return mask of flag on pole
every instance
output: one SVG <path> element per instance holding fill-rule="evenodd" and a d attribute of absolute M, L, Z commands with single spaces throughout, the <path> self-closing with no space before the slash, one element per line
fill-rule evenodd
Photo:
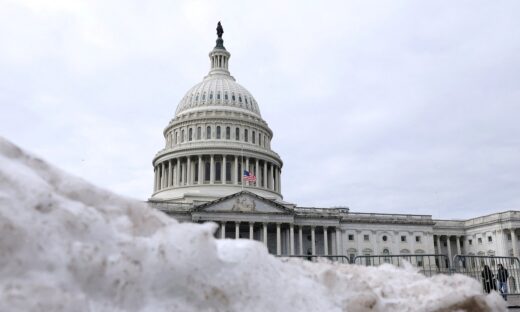
<path fill-rule="evenodd" d="M 244 170 L 243 179 L 245 181 L 254 182 L 256 181 L 256 177 L 253 173 L 246 170 Z"/>

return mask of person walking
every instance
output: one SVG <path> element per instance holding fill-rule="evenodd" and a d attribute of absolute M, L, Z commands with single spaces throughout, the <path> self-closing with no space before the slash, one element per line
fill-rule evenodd
<path fill-rule="evenodd" d="M 481 272 L 484 289 L 486 293 L 490 293 L 491 290 L 496 290 L 496 285 L 494 275 L 488 265 L 484 265 L 484 268 L 482 272 Z"/>
<path fill-rule="evenodd" d="M 502 295 L 502 296 L 506 302 L 507 300 L 508 288 L 507 283 L 508 277 L 509 277 L 507 269 L 504 268 L 502 264 L 498 264 L 497 279 L 499 284 L 498 289 Z"/>

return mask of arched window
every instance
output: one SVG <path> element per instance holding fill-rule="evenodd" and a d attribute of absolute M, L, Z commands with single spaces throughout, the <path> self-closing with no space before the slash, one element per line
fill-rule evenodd
<path fill-rule="evenodd" d="M 221 163 L 222 162 L 219 161 L 215 162 L 215 181 L 221 181 Z"/>
<path fill-rule="evenodd" d="M 221 138 L 221 127 L 219 126 L 217 126 L 216 131 L 216 138 L 219 139 Z"/>
<path fill-rule="evenodd" d="M 235 131 L 235 139 L 238 141 L 240 138 L 240 131 L 238 127 L 237 127 Z"/>
<path fill-rule="evenodd" d="M 209 95 L 209 99 L 212 100 L 213 98 L 213 93 L 212 91 Z"/>
<path fill-rule="evenodd" d="M 248 104 L 248 100 L 246 96 L 244 99 L 245 99 L 245 103 Z"/>
<path fill-rule="evenodd" d="M 232 94 L 232 101 L 235 101 L 235 96 L 236 95 Z"/>
<path fill-rule="evenodd" d="M 226 139 L 229 140 L 230 140 L 230 127 L 226 127 Z"/>
<path fill-rule="evenodd" d="M 244 141 L 247 142 L 248 142 L 248 131 L 246 128 L 244 131 Z"/>
<path fill-rule="evenodd" d="M 242 98 L 239 94 L 239 102 L 242 103 Z"/>
<path fill-rule="evenodd" d="M 199 97 L 199 93 L 198 95 L 197 93 L 196 98 L 195 100 L 198 101 Z"/>
<path fill-rule="evenodd" d="M 193 129 L 191 128 L 189 128 L 188 139 L 188 141 L 192 141 L 193 137 Z"/>
<path fill-rule="evenodd" d="M 220 92 L 217 92 L 217 100 L 220 100 L 221 96 L 220 97 Z"/>
<path fill-rule="evenodd" d="M 194 182 L 197 182 L 198 184 L 199 180 L 199 166 L 197 161 L 195 164 L 194 180 Z"/>
<path fill-rule="evenodd" d="M 256 134 L 255 131 L 252 131 L 252 144 L 256 144 L 256 140 L 255 142 L 256 138 Z"/>
<path fill-rule="evenodd" d="M 209 181 L 210 179 L 210 163 L 209 161 L 205 161 L 205 166 L 204 177 L 204 181 Z"/>
<path fill-rule="evenodd" d="M 174 137 L 174 144 L 177 144 L 178 134 L 177 130 L 176 132 L 175 130 Z"/>
<path fill-rule="evenodd" d="M 209 139 L 207 140 L 211 139 L 211 127 L 209 126 L 207 126 L 206 133 L 206 139 Z"/>
<path fill-rule="evenodd" d="M 184 128 L 181 132 L 181 143 L 184 142 L 184 138 L 185 134 Z"/>
<path fill-rule="evenodd" d="M 206 98 L 206 93 L 204 93 L 202 97 L 203 102 Z"/>
<path fill-rule="evenodd" d="M 201 127 L 199 127 L 201 126 L 197 127 L 197 140 L 200 140 L 201 138 Z"/>
<path fill-rule="evenodd" d="M 224 94 L 224 99 L 227 100 L 228 100 L 228 95 L 226 91 Z"/>

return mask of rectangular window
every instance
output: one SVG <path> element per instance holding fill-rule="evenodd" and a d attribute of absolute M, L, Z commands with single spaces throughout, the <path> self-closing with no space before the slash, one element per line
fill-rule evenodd
<path fill-rule="evenodd" d="M 247 142 L 248 142 L 248 131 L 246 128 L 244 131 L 244 141 Z"/>
<path fill-rule="evenodd" d="M 235 133 L 235 139 L 238 141 L 240 138 L 240 132 L 239 128 L 236 128 Z"/>
<path fill-rule="evenodd" d="M 226 139 L 229 140 L 230 138 L 230 127 L 226 127 Z"/>
<path fill-rule="evenodd" d="M 421 242 L 421 237 L 420 236 L 416 236 L 415 238 L 416 242 Z"/>
<path fill-rule="evenodd" d="M 482 238 L 478 238 L 478 243 L 481 244 L 482 244 Z"/>
<path fill-rule="evenodd" d="M 406 236 L 401 236 L 401 242 L 406 242 Z"/>
<path fill-rule="evenodd" d="M 252 144 L 253 144 L 257 143 L 255 142 L 256 138 L 256 134 L 255 131 L 252 131 Z"/>
<path fill-rule="evenodd" d="M 355 254 L 352 253 L 348 256 L 350 256 L 350 263 L 354 263 L 355 258 Z"/>
<path fill-rule="evenodd" d="M 197 140 L 200 140 L 201 138 L 201 127 L 198 127 L 197 130 Z"/>
<path fill-rule="evenodd" d="M 488 236 L 488 242 L 492 242 L 492 236 Z"/>
<path fill-rule="evenodd" d="M 508 241 L 511 241 L 512 239 L 512 238 L 511 234 L 508 234 L 507 237 Z"/>
<path fill-rule="evenodd" d="M 469 245 L 472 245 L 472 240 L 470 238 L 468 241 Z"/>
<path fill-rule="evenodd" d="M 351 241 L 355 240 L 354 239 L 354 235 L 353 234 L 349 234 L 348 236 L 348 240 Z"/>
<path fill-rule="evenodd" d="M 364 241 L 369 241 L 369 235 L 365 234 L 364 237 Z"/>

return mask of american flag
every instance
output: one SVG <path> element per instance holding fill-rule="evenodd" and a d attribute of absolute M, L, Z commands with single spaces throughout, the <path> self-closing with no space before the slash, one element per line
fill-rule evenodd
<path fill-rule="evenodd" d="M 246 170 L 244 170 L 243 179 L 245 181 L 254 182 L 256 181 L 256 177 L 253 173 Z"/>

